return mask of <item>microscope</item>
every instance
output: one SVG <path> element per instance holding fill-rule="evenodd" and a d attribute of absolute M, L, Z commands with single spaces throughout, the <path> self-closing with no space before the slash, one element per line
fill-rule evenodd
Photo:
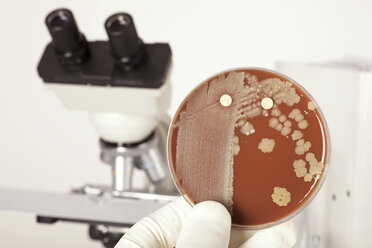
<path fill-rule="evenodd" d="M 73 190 L 73 194 L 92 197 L 97 201 L 123 201 L 138 215 L 137 219 L 129 218 L 113 222 L 92 220 L 84 218 L 61 218 L 57 216 L 38 215 L 37 220 L 43 223 L 53 223 L 58 220 L 88 223 L 90 227 L 89 231 L 91 238 L 101 240 L 106 247 L 113 247 L 128 227 L 134 224 L 140 216 L 141 209 L 146 209 L 142 216 L 175 198 L 178 194 L 169 174 L 166 162 L 166 140 L 170 119 L 166 112 L 170 104 L 171 88 L 167 78 L 171 64 L 171 50 L 169 44 L 163 43 L 146 44 L 139 38 L 132 17 L 126 13 L 118 13 L 109 17 L 104 24 L 108 37 L 108 41 L 87 41 L 85 37 L 79 30 L 72 13 L 67 9 L 56 9 L 47 16 L 45 22 L 53 41 L 46 46 L 38 67 L 38 71 L 47 88 L 54 92 L 67 109 L 89 112 L 90 118 L 100 137 L 99 143 L 101 150 L 100 159 L 112 168 L 112 186 L 86 185 Z M 134 188 L 134 179 L 140 180 L 143 184 Z M 124 203 L 121 211 L 128 211 Z M 134 178 L 135 173 L 143 177 Z"/>

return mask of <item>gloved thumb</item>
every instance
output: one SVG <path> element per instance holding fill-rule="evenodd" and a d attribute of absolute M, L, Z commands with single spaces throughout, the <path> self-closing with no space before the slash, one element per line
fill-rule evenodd
<path fill-rule="evenodd" d="M 177 248 L 226 248 L 229 243 L 231 224 L 231 217 L 226 208 L 220 203 L 212 201 L 206 201 L 198 204 L 192 209 L 185 222 L 176 245 Z"/>

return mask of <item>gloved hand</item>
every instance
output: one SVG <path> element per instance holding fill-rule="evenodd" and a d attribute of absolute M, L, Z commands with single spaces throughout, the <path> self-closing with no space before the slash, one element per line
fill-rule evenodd
<path fill-rule="evenodd" d="M 192 207 L 181 197 L 137 222 L 121 239 L 118 243 L 115 248 L 221 248 L 286 248 L 293 247 L 296 241 L 297 233 L 295 225 L 291 221 L 274 227 L 258 231 L 251 231 L 231 230 L 231 217 L 225 207 L 219 203 L 211 201 L 202 202 Z"/>

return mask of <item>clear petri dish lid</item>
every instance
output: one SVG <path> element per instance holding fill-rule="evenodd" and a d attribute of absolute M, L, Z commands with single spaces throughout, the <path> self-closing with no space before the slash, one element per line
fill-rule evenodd
<path fill-rule="evenodd" d="M 192 205 L 202 201 L 213 200 L 222 203 L 232 215 L 232 228 L 255 230 L 273 226 L 289 219 L 302 210 L 313 198 L 319 190 L 325 179 L 329 165 L 330 147 L 329 134 L 326 122 L 318 104 L 306 90 L 289 77 L 267 69 L 257 68 L 238 68 L 219 73 L 204 81 L 191 91 L 181 104 L 172 121 L 168 135 L 168 161 L 172 177 L 178 189 L 185 199 Z"/>

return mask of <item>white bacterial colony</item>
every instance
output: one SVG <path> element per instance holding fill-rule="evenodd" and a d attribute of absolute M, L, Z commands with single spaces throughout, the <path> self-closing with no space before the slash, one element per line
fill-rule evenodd
<path fill-rule="evenodd" d="M 324 168 L 324 164 L 316 159 L 314 154 L 312 153 L 307 153 L 305 157 L 306 161 L 302 160 L 303 159 L 295 160 L 293 163 L 294 170 L 297 177 L 301 178 L 305 178 L 304 179 L 305 182 L 309 182 L 318 175 L 321 175 Z M 309 166 L 309 170 L 306 166 L 308 162 Z"/>
<path fill-rule="evenodd" d="M 247 136 L 251 134 L 255 133 L 255 130 L 253 125 L 249 122 L 242 120 L 241 120 L 237 122 L 235 126 L 240 127 L 240 129 L 241 133 Z"/>
<path fill-rule="evenodd" d="M 295 152 L 297 155 L 301 155 L 305 154 L 305 152 L 309 151 L 309 150 L 311 147 L 311 143 L 310 141 L 306 141 L 305 143 L 304 139 L 301 139 L 297 141 L 296 144 Z"/>
<path fill-rule="evenodd" d="M 289 115 L 288 117 L 295 120 L 298 124 L 298 127 L 301 129 L 306 129 L 308 127 L 308 123 L 307 120 L 305 120 L 303 115 L 301 113 L 299 109 L 293 109 Z"/>
<path fill-rule="evenodd" d="M 292 134 L 291 136 L 294 141 L 297 140 L 301 139 L 303 137 L 303 133 L 301 131 L 297 130 L 295 130 Z"/>
<path fill-rule="evenodd" d="M 286 188 L 280 187 L 274 187 L 273 194 L 271 195 L 273 202 L 277 204 L 277 205 L 281 207 L 283 206 L 287 206 L 290 201 L 291 201 L 291 194 Z"/>
<path fill-rule="evenodd" d="M 311 101 L 309 101 L 307 107 L 308 105 L 308 109 L 311 111 L 314 111 L 316 109 L 316 105 Z"/>
<path fill-rule="evenodd" d="M 269 127 L 273 128 L 279 132 L 282 134 L 280 135 L 286 136 L 290 134 L 291 132 L 292 123 L 289 119 L 288 121 L 286 115 L 282 115 L 279 109 L 274 109 L 271 114 L 273 116 L 278 116 L 278 119 L 277 117 L 273 117 L 269 119 Z"/>
<path fill-rule="evenodd" d="M 300 177 L 304 177 L 307 173 L 306 162 L 304 160 L 300 159 L 299 160 L 295 160 L 293 164 L 294 170 L 296 174 L 296 176 L 300 178 Z"/>
<path fill-rule="evenodd" d="M 275 140 L 266 138 L 263 138 L 259 144 L 258 147 L 259 151 L 260 150 L 264 153 L 269 153 L 273 151 L 275 146 Z"/>

